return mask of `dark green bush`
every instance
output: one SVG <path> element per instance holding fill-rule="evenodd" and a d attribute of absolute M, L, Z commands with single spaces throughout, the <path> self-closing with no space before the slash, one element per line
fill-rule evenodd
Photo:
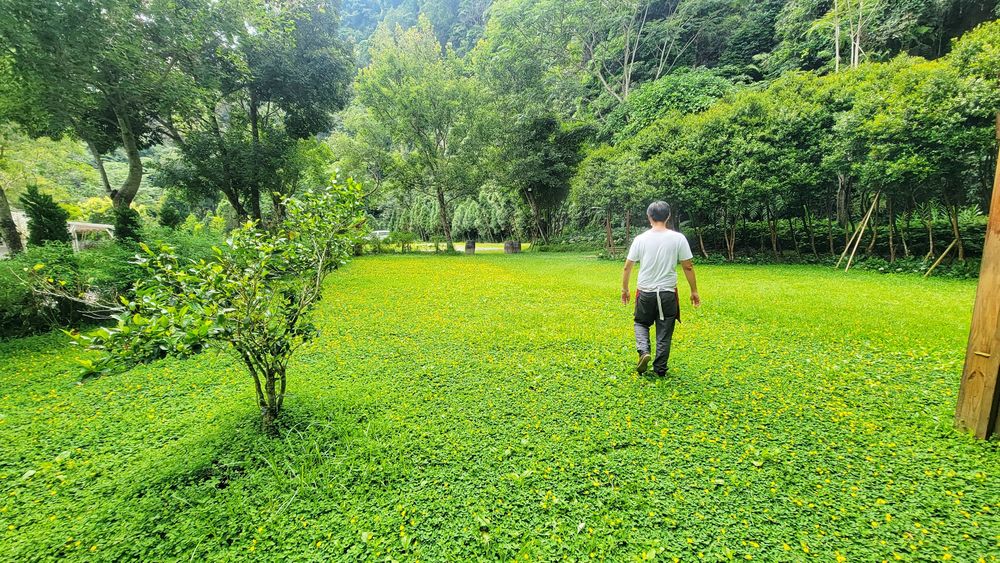
<path fill-rule="evenodd" d="M 29 236 L 28 245 L 42 245 L 48 242 L 55 242 L 70 243 L 70 235 L 67 229 L 68 212 L 58 205 L 50 195 L 41 193 L 36 185 L 31 185 L 19 199 L 20 203 L 28 217 Z"/>
<path fill-rule="evenodd" d="M 137 211 L 131 208 L 120 208 L 116 207 L 114 210 L 114 216 L 115 236 L 116 240 L 126 242 L 135 242 L 141 240 L 142 225 L 140 217 Z"/>

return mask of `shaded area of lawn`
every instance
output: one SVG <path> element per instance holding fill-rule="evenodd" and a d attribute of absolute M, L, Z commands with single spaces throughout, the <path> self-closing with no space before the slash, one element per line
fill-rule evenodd
<path fill-rule="evenodd" d="M 318 320 L 322 333 L 293 363 L 283 438 L 273 441 L 258 436 L 249 380 L 224 354 L 210 353 L 189 361 L 169 360 L 78 386 L 70 362 L 78 354 L 55 335 L 0 344 L 0 494 L 0 552 L 18 559 L 231 558 L 489 560 L 678 558 L 793 560 L 844 556 L 850 560 L 915 559 L 996 560 L 1000 547 L 1000 448 L 953 433 L 951 423 L 975 285 L 799 267 L 701 267 L 703 310 L 685 308 L 670 379 L 657 380 L 634 375 L 629 310 L 616 303 L 619 266 L 581 256 L 401 256 L 363 258 L 332 278 Z"/>

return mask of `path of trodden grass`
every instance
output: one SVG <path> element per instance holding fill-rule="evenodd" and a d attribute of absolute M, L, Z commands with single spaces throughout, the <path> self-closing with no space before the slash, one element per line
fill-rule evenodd
<path fill-rule="evenodd" d="M 227 356 L 210 353 L 189 361 L 170 360 L 78 386 L 70 362 L 76 353 L 57 335 L 0 343 L 0 559 L 21 560 L 324 560 L 656 560 L 993 561 L 1000 559 L 1000 448 L 958 435 L 950 428 L 974 291 L 972 283 L 841 273 L 809 267 L 700 267 L 704 309 L 685 308 L 669 380 L 635 377 L 629 311 L 617 303 L 619 266 L 582 256 L 364 257 L 332 277 L 318 321 L 323 334 L 293 362 L 284 436 L 275 442 L 259 436 L 247 378 Z"/>

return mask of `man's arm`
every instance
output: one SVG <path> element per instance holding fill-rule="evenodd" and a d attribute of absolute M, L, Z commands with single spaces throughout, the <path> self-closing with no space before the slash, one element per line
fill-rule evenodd
<path fill-rule="evenodd" d="M 635 262 L 626 259 L 623 276 L 622 285 L 622 291 L 621 300 L 623 304 L 627 305 L 630 300 L 630 294 L 629 285 L 632 272 Z"/>
<path fill-rule="evenodd" d="M 693 261 L 689 259 L 681 262 L 683 270 L 691 291 L 691 302 L 694 307 L 700 307 L 701 303 L 700 296 L 698 292 L 695 272 L 694 269 Z"/>

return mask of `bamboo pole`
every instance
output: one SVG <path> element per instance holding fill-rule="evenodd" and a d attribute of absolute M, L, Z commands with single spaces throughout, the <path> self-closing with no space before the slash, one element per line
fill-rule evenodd
<path fill-rule="evenodd" d="M 874 204 L 865 215 L 860 223 L 859 223 L 851 237 L 847 243 L 843 252 L 835 267 L 835 268 L 839 269 L 839 267 L 846 256 L 852 245 L 858 237 L 863 225 L 867 223 L 874 207 Z"/>
<path fill-rule="evenodd" d="M 855 230 L 847 243 L 844 250 L 841 255 L 834 269 L 839 269 L 840 266 L 847 254 L 855 240 L 858 234 L 860 228 L 860 224 Z"/>
<path fill-rule="evenodd" d="M 929 277 L 936 268 L 944 259 L 952 249 L 957 245 L 958 239 L 955 239 L 946 249 L 925 274 L 924 277 Z"/>
<path fill-rule="evenodd" d="M 872 205 L 861 226 L 860 231 L 849 259 L 846 267 L 845 272 L 849 271 L 854 259 L 857 250 L 863 238 L 864 233 L 877 206 L 880 198 L 881 193 L 877 192 L 872 204 Z"/>

